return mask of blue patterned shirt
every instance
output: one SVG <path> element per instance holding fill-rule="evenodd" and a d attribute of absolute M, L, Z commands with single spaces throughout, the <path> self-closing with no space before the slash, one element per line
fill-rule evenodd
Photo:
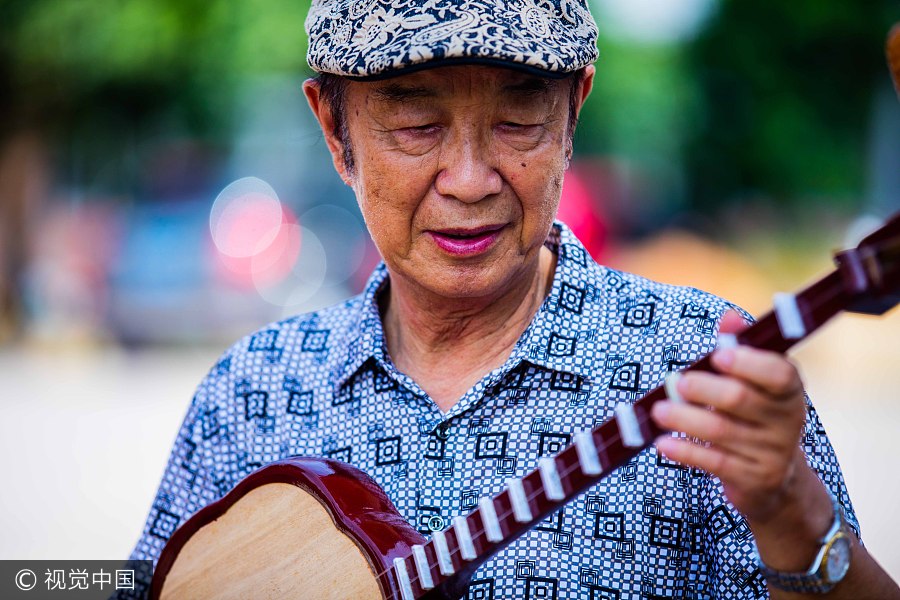
<path fill-rule="evenodd" d="M 183 423 L 144 531 L 131 558 L 156 560 L 175 528 L 197 510 L 220 497 L 255 468 L 292 455 L 326 456 L 351 463 L 371 475 L 384 489 L 402 515 L 424 534 L 450 526 L 453 516 L 470 512 L 481 497 L 501 492 L 506 481 L 534 469 L 540 456 L 556 453 L 571 442 L 573 433 L 611 418 L 618 403 L 634 401 L 658 385 L 668 372 L 688 365 L 714 348 L 718 317 L 733 305 L 696 289 L 664 285 L 597 265 L 566 226 L 556 223 L 545 245 L 559 256 L 552 289 L 504 365 L 488 373 L 444 414 L 414 380 L 397 370 L 387 352 L 377 299 L 389 276 L 383 264 L 373 273 L 364 293 L 339 305 L 272 324 L 241 340 L 225 353 L 200 385 Z M 478 571 L 468 593 L 469 600 L 510 599 L 766 598 L 766 586 L 756 567 L 748 523 L 724 497 L 721 482 L 703 472 L 668 462 L 651 447 L 494 557 Z M 811 404 L 802 443 L 810 463 L 843 506 L 851 525 L 858 530 L 839 466 Z"/>

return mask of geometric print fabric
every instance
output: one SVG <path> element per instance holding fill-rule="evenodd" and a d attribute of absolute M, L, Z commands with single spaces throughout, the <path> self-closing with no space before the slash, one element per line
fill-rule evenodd
<path fill-rule="evenodd" d="M 500 492 L 509 480 L 536 468 L 538 458 L 558 452 L 572 441 L 572 434 L 608 420 L 619 402 L 633 402 L 658 385 L 668 372 L 685 367 L 715 348 L 717 320 L 732 304 L 698 290 L 659 284 L 597 265 L 566 226 L 556 222 L 545 244 L 559 256 L 552 290 L 504 365 L 486 375 L 448 412 L 443 414 L 416 383 L 394 367 L 386 351 L 377 300 L 388 278 L 383 265 L 376 269 L 362 294 L 339 305 L 272 324 L 238 342 L 226 352 L 199 386 L 178 436 L 143 533 L 131 558 L 156 560 L 175 528 L 199 509 L 218 498 L 256 468 L 293 455 L 328 457 L 348 462 L 367 472 L 381 485 L 402 515 L 425 535 L 449 527 L 454 516 L 470 512 L 480 498 Z M 768 592 L 755 564 L 752 536 L 746 521 L 725 499 L 720 482 L 713 476 L 666 461 L 652 446 L 492 558 L 477 573 L 466 597 L 472 600 L 507 599 L 765 598 Z M 840 503 L 853 530 L 859 530 L 837 461 L 811 403 L 801 444 L 808 460 Z"/>

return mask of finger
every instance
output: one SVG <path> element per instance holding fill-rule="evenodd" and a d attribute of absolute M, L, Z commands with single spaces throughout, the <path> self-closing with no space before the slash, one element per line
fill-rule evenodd
<path fill-rule="evenodd" d="M 745 475 L 751 468 L 751 464 L 747 458 L 729 453 L 720 448 L 713 446 L 707 447 L 682 438 L 675 438 L 668 436 L 662 436 L 656 440 L 657 448 L 666 458 L 679 464 L 700 469 L 716 476 L 724 482 L 741 480 L 741 475 Z"/>
<path fill-rule="evenodd" d="M 719 329 L 719 333 L 727 333 L 734 334 L 746 329 L 748 325 L 740 314 L 736 310 L 730 309 L 725 312 L 720 320 Z"/>
<path fill-rule="evenodd" d="M 798 394 L 802 396 L 802 384 L 797 369 L 789 360 L 779 353 L 761 350 L 747 346 L 739 346 L 735 348 L 722 348 L 713 352 L 711 356 L 712 366 L 721 373 L 737 377 L 776 397 L 791 397 Z"/>
<path fill-rule="evenodd" d="M 729 453 L 752 459 L 771 444 L 765 439 L 765 431 L 755 426 L 734 419 L 713 411 L 709 411 L 694 405 L 676 403 L 668 401 L 662 401 L 654 404 L 650 412 L 659 426 L 669 430 L 681 432 L 690 437 L 710 443 Z"/>
<path fill-rule="evenodd" d="M 784 413 L 784 402 L 772 403 L 757 388 L 737 379 L 716 374 L 697 371 L 684 374 L 676 385 L 680 395 L 686 402 L 720 411 L 731 416 L 756 425 L 764 425 L 775 418 L 780 418 Z"/>

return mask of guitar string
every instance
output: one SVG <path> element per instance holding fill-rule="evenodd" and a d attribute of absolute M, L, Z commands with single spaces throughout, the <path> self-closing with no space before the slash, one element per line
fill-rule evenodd
<path fill-rule="evenodd" d="M 598 459 L 602 451 L 608 463 L 608 456 L 605 452 L 617 441 L 622 441 L 618 428 L 616 432 L 612 435 L 605 439 L 603 444 L 597 449 Z M 567 476 L 581 468 L 580 462 L 576 462 L 572 467 L 561 472 L 562 476 Z M 544 491 L 543 487 L 526 497 L 529 502 L 542 495 Z M 409 576 L 410 583 L 419 581 L 418 569 L 413 569 Z M 479 540 L 486 532 L 482 529 L 471 536 L 473 541 Z M 506 511 L 498 515 L 498 519 L 506 519 L 515 512 L 513 511 Z M 457 541 L 457 548 L 449 552 L 448 555 L 451 559 L 459 553 L 459 545 Z M 439 567 L 439 563 L 426 562 L 429 571 L 433 571 L 435 567 Z M 639 417 L 639 425 L 649 423 L 651 419 L 648 417 Z M 392 567 L 377 574 L 375 578 L 381 578 L 394 568 Z M 534 470 L 522 476 L 523 479 L 537 470 Z M 412 555 L 403 557 L 404 561 L 408 560 Z M 388 600 L 391 600 L 396 597 L 392 594 Z M 646 446 L 640 449 L 638 453 L 646 448 Z M 608 473 L 601 473 L 601 477 L 606 475 Z M 474 513 L 474 511 L 465 516 L 467 517 Z M 460 560 L 465 563 L 465 558 Z M 487 544 L 493 544 L 489 540 Z"/>

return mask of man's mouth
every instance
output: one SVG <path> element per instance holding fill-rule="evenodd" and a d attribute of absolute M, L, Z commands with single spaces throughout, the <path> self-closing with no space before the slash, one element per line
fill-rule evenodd
<path fill-rule="evenodd" d="M 428 231 L 439 248 L 452 255 L 461 256 L 478 254 L 487 250 L 499 236 L 505 225 L 501 224 L 496 224 L 473 228 L 452 228 Z"/>
<path fill-rule="evenodd" d="M 496 225 L 489 225 L 476 228 L 458 228 L 434 230 L 438 234 L 456 238 L 469 238 L 476 237 L 502 229 L 503 225 L 501 223 Z"/>

